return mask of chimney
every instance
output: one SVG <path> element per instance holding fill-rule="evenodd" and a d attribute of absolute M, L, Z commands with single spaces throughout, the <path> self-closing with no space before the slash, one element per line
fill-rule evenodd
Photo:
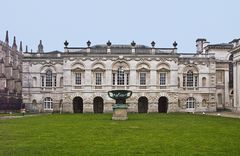
<path fill-rule="evenodd" d="M 196 41 L 197 54 L 198 53 L 202 53 L 203 51 L 204 45 L 203 47 L 204 43 L 204 42 L 208 41 L 207 40 L 203 38 L 198 38 Z"/>

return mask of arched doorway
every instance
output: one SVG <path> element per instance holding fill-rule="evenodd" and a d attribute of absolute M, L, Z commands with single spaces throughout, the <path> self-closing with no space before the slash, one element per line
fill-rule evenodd
<path fill-rule="evenodd" d="M 73 109 L 74 113 L 83 113 L 83 99 L 80 97 L 75 97 L 73 100 Z"/>
<path fill-rule="evenodd" d="M 94 113 L 103 113 L 104 105 L 103 98 L 101 97 L 95 97 L 93 101 L 93 105 Z"/>
<path fill-rule="evenodd" d="M 32 102 L 32 110 L 35 111 L 37 110 L 37 102 L 35 98 Z"/>
<path fill-rule="evenodd" d="M 147 113 L 148 111 L 148 101 L 147 97 L 140 97 L 138 100 L 138 113 Z"/>
<path fill-rule="evenodd" d="M 161 113 L 167 113 L 168 105 L 168 99 L 165 97 L 160 97 L 158 101 L 158 112 Z"/>

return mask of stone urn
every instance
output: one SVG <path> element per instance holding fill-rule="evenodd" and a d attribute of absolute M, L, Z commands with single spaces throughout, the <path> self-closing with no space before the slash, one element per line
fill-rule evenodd
<path fill-rule="evenodd" d="M 108 96 L 116 101 L 114 105 L 113 106 L 113 113 L 112 120 L 127 120 L 128 118 L 127 113 L 128 105 L 126 103 L 126 99 L 130 97 L 131 97 L 132 93 L 132 91 L 126 90 L 111 90 L 113 91 L 108 91 Z"/>

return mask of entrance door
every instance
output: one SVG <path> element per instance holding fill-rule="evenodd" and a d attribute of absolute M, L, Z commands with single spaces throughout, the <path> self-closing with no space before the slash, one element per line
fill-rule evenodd
<path fill-rule="evenodd" d="M 73 100 L 73 109 L 74 113 L 83 113 L 83 99 L 80 97 L 75 97 Z"/>
<path fill-rule="evenodd" d="M 168 99 L 165 97 L 160 97 L 158 101 L 158 112 L 161 113 L 167 113 L 168 105 Z"/>
<path fill-rule="evenodd" d="M 95 97 L 93 102 L 94 112 L 95 113 L 103 113 L 103 107 L 104 105 L 102 97 Z"/>
<path fill-rule="evenodd" d="M 148 99 L 145 97 L 140 97 L 138 100 L 138 113 L 147 113 L 148 111 Z"/>

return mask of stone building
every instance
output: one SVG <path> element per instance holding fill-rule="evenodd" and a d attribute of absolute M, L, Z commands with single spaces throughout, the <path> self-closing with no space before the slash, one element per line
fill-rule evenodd
<path fill-rule="evenodd" d="M 234 39 L 234 40 L 229 43 L 232 43 L 233 45 L 233 47 L 231 51 L 229 52 L 231 52 L 233 57 L 232 56 L 233 64 L 233 85 L 234 87 L 233 94 L 234 92 L 233 97 L 234 95 L 233 102 L 234 100 L 233 105 L 235 111 L 240 112 L 240 84 L 237 82 L 240 82 L 240 39 Z"/>
<path fill-rule="evenodd" d="M 134 42 L 126 45 L 113 44 L 109 41 L 105 44 L 92 46 L 90 41 L 87 42 L 87 47 L 69 47 L 67 40 L 65 43 L 64 52 L 56 51 L 48 52 L 44 52 L 41 40 L 36 53 L 24 53 L 23 62 L 23 100 L 28 110 L 39 112 L 93 112 L 98 113 L 107 112 L 111 112 L 114 101 L 108 97 L 107 92 L 111 90 L 121 89 L 125 89 L 133 91 L 132 97 L 126 101 L 129 105 L 128 111 L 144 113 L 151 112 L 191 112 L 214 111 L 218 109 L 235 109 L 236 105 L 233 105 L 233 101 L 232 58 L 231 51 L 233 47 L 233 43 L 221 44 L 211 44 L 204 39 L 197 39 L 196 44 L 197 50 L 193 53 L 177 53 L 177 43 L 173 42 L 173 47 L 167 48 L 155 48 L 155 41 L 151 42 L 151 46 L 139 45 Z"/>
<path fill-rule="evenodd" d="M 11 47 L 9 44 L 9 39 L 8 32 L 7 30 L 6 35 L 5 42 L 1 41 L 0 42 L 0 111 L 18 110 L 21 108 L 22 100 L 22 78 L 21 80 L 22 74 L 22 42 L 20 42 L 20 46 L 19 50 L 17 49 L 16 38 L 14 37 L 13 43 Z"/>

